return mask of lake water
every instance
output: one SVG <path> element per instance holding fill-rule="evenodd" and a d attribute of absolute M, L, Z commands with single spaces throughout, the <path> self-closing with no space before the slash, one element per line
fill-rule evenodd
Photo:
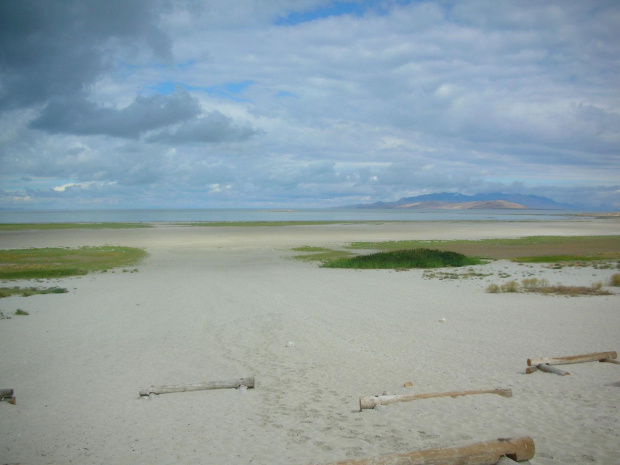
<path fill-rule="evenodd" d="M 481 221 L 548 221 L 569 219 L 578 212 L 562 210 L 409 210 L 383 209 L 304 209 L 288 210 L 242 209 L 115 209 L 113 210 L 57 210 L 35 211 L 0 211 L 0 223 L 82 223 L 105 222 L 187 222 L 222 221 L 229 222 L 252 221 Z"/>

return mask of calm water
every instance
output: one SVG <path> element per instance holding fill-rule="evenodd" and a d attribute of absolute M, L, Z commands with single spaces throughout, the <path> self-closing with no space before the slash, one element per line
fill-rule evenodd
<path fill-rule="evenodd" d="M 495 221 L 555 220 L 562 220 L 570 218 L 577 212 L 545 210 L 414 210 L 374 209 L 305 209 L 280 211 L 276 210 L 242 209 L 141 209 L 131 210 L 117 209 L 115 210 L 74 210 L 52 211 L 0 211 L 0 223 L 80 223 L 103 222 L 178 222 L 223 221 L 235 222 L 242 221 L 474 221 L 478 220 Z"/>

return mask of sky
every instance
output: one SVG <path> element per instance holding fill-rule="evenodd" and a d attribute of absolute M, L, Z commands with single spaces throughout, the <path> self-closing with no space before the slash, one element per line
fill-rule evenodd
<path fill-rule="evenodd" d="M 313 0 L 1 0 L 0 5 L 0 209 L 201 208 L 323 208 L 384 201 L 438 192 L 535 194 L 584 208 L 620 210 L 620 4 L 617 0 L 339 1 Z"/>

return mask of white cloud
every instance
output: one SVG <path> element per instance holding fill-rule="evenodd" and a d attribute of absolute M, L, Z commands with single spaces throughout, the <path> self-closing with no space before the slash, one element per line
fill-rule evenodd
<path fill-rule="evenodd" d="M 23 181 L 21 192 L 49 206 L 71 195 L 112 204 L 197 206 L 227 199 L 227 206 L 251 206 L 266 202 L 317 206 L 358 199 L 390 200 L 416 192 L 469 190 L 483 184 L 525 190 L 566 181 L 580 200 L 583 186 L 589 186 L 592 203 L 613 202 L 620 173 L 620 97 L 617 84 L 620 50 L 620 6 L 614 1 L 481 2 L 359 2 L 369 8 L 364 14 L 333 15 L 297 23 L 282 21 L 331 6 L 329 0 L 175 2 L 167 7 L 158 1 L 142 0 L 133 3 L 125 22 L 117 28 L 112 14 L 91 31 L 70 28 L 63 37 L 63 18 L 56 9 L 43 16 L 45 42 L 28 49 L 27 28 L 18 33 L 0 32 L 0 45 L 19 44 L 2 64 L 10 72 L 0 79 L 0 88 L 15 91 L 0 95 L 0 121 L 7 130 L 0 134 L 0 161 L 4 174 L 16 177 L 49 177 L 56 180 L 54 198 L 30 181 Z M 51 67 L 48 74 L 37 72 L 36 56 Z M 80 44 L 92 53 L 81 63 L 79 57 Z M 93 12 L 86 8 L 84 21 L 90 24 Z M 9 207 L 13 202 L 4 196 L 1 204 Z M 0 15 L 12 6 L 3 2 Z M 560 195 L 569 198 L 570 187 Z"/>

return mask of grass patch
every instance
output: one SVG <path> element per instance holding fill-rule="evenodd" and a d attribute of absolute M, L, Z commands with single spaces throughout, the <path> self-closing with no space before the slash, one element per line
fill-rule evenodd
<path fill-rule="evenodd" d="M 174 223 L 178 226 L 212 227 L 267 227 L 290 226 L 297 226 L 341 224 L 356 224 L 365 223 L 367 222 L 351 221 L 207 221 L 203 222 Z"/>
<path fill-rule="evenodd" d="M 109 269 L 136 264 L 146 257 L 147 253 L 143 249 L 117 246 L 104 246 L 100 247 L 60 248 L 39 248 L 0 250 L 0 279 L 27 279 L 58 278 L 82 275 L 96 271 L 105 271 Z"/>
<path fill-rule="evenodd" d="M 616 273 L 617 274 L 612 275 L 610 279 L 610 286 L 619 287 L 620 287 L 620 274 Z"/>
<path fill-rule="evenodd" d="M 303 252 L 303 254 L 296 255 L 292 258 L 305 261 L 317 261 L 323 263 L 341 258 L 350 257 L 354 254 L 350 252 L 337 250 L 319 247 L 304 246 L 291 249 L 297 252 Z"/>
<path fill-rule="evenodd" d="M 438 240 L 420 240 L 373 242 L 352 242 L 347 248 L 359 250 L 371 250 L 384 251 L 423 248 L 452 251 L 475 257 L 494 259 L 508 259 L 524 262 L 530 259 L 533 264 L 537 258 L 541 263 L 573 261 L 588 261 L 611 260 L 620 258 L 620 236 L 531 236 L 517 239 L 452 240 L 448 241 Z"/>
<path fill-rule="evenodd" d="M 384 252 L 340 258 L 328 261 L 323 263 L 322 267 L 335 268 L 374 269 L 399 269 L 422 268 L 459 267 L 464 266 L 482 264 L 481 260 L 465 256 L 465 255 L 449 251 L 441 251 L 430 249 L 415 249 L 411 250 L 400 250 Z"/>
<path fill-rule="evenodd" d="M 15 295 L 23 296 L 24 297 L 41 294 L 55 294 L 66 293 L 69 291 L 65 288 L 54 287 L 48 288 L 40 288 L 30 287 L 26 288 L 14 287 L 0 287 L 0 298 L 9 297 Z"/>
<path fill-rule="evenodd" d="M 145 228 L 150 228 L 154 225 L 147 223 L 17 223 L 13 224 L 7 223 L 2 223 L 0 226 L 0 231 L 33 230 L 46 230 L 69 229 L 122 229 Z"/>
<path fill-rule="evenodd" d="M 486 288 L 486 293 L 505 293 L 532 292 L 550 295 L 579 296 L 589 296 L 612 295 L 609 291 L 602 289 L 603 285 L 601 282 L 595 283 L 590 286 L 567 286 L 559 284 L 551 286 L 546 279 L 529 278 L 524 280 L 520 283 L 513 281 L 506 282 L 501 285 L 491 284 Z"/>
<path fill-rule="evenodd" d="M 14 314 L 18 316 L 26 316 L 30 314 L 26 311 L 22 309 L 17 309 Z"/>

